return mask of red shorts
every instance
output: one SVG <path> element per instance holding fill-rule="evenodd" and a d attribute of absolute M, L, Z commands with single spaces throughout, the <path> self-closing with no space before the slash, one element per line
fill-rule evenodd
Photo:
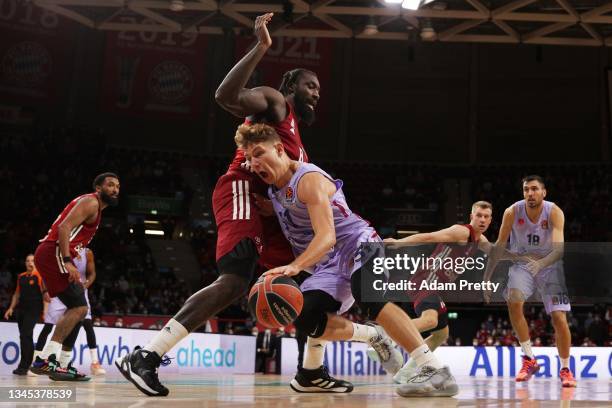
<path fill-rule="evenodd" d="M 55 297 L 66 289 L 70 283 L 68 279 L 69 275 L 65 269 L 58 246 L 53 242 L 41 242 L 38 246 L 35 252 L 34 259 L 35 265 L 45 283 L 50 297 Z"/>
<path fill-rule="evenodd" d="M 294 260 L 294 256 L 290 246 L 284 236 L 275 216 L 265 217 L 261 216 L 254 202 L 253 192 L 267 198 L 267 186 L 254 174 L 244 171 L 230 171 L 219 178 L 215 187 L 212 198 L 214 214 L 218 232 L 216 255 L 217 261 L 233 249 L 239 241 L 245 238 L 249 238 L 253 240 L 260 255 L 259 263 L 268 269 L 288 264 Z"/>

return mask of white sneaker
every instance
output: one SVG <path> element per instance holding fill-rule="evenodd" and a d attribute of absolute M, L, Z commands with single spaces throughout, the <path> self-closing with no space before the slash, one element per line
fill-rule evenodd
<path fill-rule="evenodd" d="M 395 375 L 404 364 L 404 359 L 402 354 L 395 346 L 395 344 L 382 327 L 374 324 L 369 324 L 377 330 L 378 336 L 371 338 L 369 342 L 370 347 L 373 349 L 377 357 L 375 360 L 380 362 L 388 374 Z"/>
<path fill-rule="evenodd" d="M 393 379 L 394 383 L 399 384 L 404 384 L 408 382 L 408 380 L 415 376 L 417 374 L 418 368 L 412 359 L 407 363 L 394 375 Z"/>
<path fill-rule="evenodd" d="M 447 366 L 439 369 L 435 369 L 429 366 L 422 366 L 414 377 L 410 378 L 408 382 L 397 387 L 396 392 L 403 397 L 450 397 L 458 394 L 458 387 L 455 380 Z"/>

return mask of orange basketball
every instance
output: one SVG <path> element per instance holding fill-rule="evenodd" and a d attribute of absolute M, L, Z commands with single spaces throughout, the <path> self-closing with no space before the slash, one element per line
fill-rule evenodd
<path fill-rule="evenodd" d="M 267 275 L 259 278 L 250 290 L 248 303 L 251 314 L 259 323 L 268 328 L 277 328 L 288 325 L 294 321 L 301 312 L 303 305 L 303 296 L 298 286 L 294 280 L 284 275 Z"/>

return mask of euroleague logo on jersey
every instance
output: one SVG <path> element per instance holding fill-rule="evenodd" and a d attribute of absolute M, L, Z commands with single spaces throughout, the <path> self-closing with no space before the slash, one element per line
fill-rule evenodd
<path fill-rule="evenodd" d="M 540 225 L 542 229 L 548 229 L 548 222 L 547 220 L 543 220 Z"/>
<path fill-rule="evenodd" d="M 1 69 L 4 79 L 22 85 L 32 86 L 40 84 L 49 76 L 51 69 L 51 59 L 49 53 L 46 48 L 39 44 L 34 42 L 26 41 L 15 45 L 8 50 L 2 60 Z"/>
<path fill-rule="evenodd" d="M 149 91 L 156 101 L 166 104 L 177 104 L 183 102 L 187 97 L 191 95 L 194 85 L 193 75 L 187 66 L 180 62 L 176 61 L 164 61 L 156 66 L 151 72 L 148 82 Z"/>

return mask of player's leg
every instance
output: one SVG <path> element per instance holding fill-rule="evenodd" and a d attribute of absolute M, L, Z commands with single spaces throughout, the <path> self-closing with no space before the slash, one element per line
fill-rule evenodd
<path fill-rule="evenodd" d="M 571 309 L 571 307 L 563 273 L 562 265 L 558 264 L 545 271 L 541 271 L 539 276 L 536 279 L 541 297 L 543 301 L 546 313 L 550 314 L 561 366 L 559 375 L 563 387 L 576 387 L 576 381 L 571 371 L 569 366 L 571 342 L 571 334 L 566 315 Z"/>
<path fill-rule="evenodd" d="M 191 332 L 203 325 L 206 321 L 241 297 L 246 294 L 256 268 L 258 256 L 256 247 L 251 239 L 247 238 L 239 242 L 232 251 L 222 257 L 218 262 L 220 275 L 215 282 L 192 295 L 179 311 L 151 341 L 143 348 L 137 347 L 130 353 L 115 362 L 116 367 L 121 371 L 125 378 L 132 382 L 140 391 L 149 396 L 166 396 L 170 391 L 159 382 L 157 369 L 163 362 L 161 357 Z"/>
<path fill-rule="evenodd" d="M 412 320 L 420 333 L 427 332 L 432 332 L 429 336 L 423 340 L 432 352 L 445 342 L 449 334 L 447 309 L 440 298 L 436 295 L 431 298 L 425 299 L 416 306 L 415 310 L 419 317 Z M 405 383 L 416 374 L 417 370 L 416 360 L 410 357 L 402 368 L 393 378 L 394 382 L 400 384 Z"/>
<path fill-rule="evenodd" d="M 57 323 L 51 339 L 44 348 L 33 364 L 31 370 L 38 374 L 50 374 L 60 369 L 57 359 L 59 358 L 62 348 L 62 344 L 75 327 L 87 315 L 87 304 L 84 293 L 84 289 L 82 285 L 78 283 L 72 283 L 57 296 L 67 308 L 67 309 Z M 55 379 L 58 380 L 72 380 L 84 377 L 73 368 L 69 370 L 63 369 Z"/>
<path fill-rule="evenodd" d="M 444 396 L 452 396 L 458 392 L 458 387 L 448 367 L 444 366 L 430 350 L 410 318 L 400 307 L 385 300 L 379 291 L 369 295 L 366 301 L 361 287 L 373 288 L 373 280 L 380 278 L 364 268 L 354 272 L 351 278 L 352 292 L 354 297 L 367 317 L 374 320 L 382 326 L 388 334 L 414 358 L 418 367 L 418 374 L 412 378 L 410 383 L 401 385 L 397 389 L 398 394 L 405 397 Z"/>
<path fill-rule="evenodd" d="M 19 375 L 27 375 L 28 369 L 32 362 L 34 350 L 33 345 L 33 329 L 40 315 L 40 312 L 34 309 L 28 310 L 27 305 L 19 309 L 18 324 L 21 350 L 20 357 L 20 361 L 17 368 L 13 373 Z"/>
<path fill-rule="evenodd" d="M 90 352 L 91 364 L 90 370 L 92 375 L 103 375 L 107 372 L 102 368 L 98 358 L 98 353 L 97 342 L 92 320 L 89 312 L 82 324 L 85 330 L 88 347 Z"/>
<path fill-rule="evenodd" d="M 516 380 L 518 382 L 528 381 L 533 375 L 539 371 L 539 367 L 533 353 L 529 333 L 529 327 L 524 315 L 524 303 L 533 293 L 535 289 L 535 282 L 532 275 L 524 269 L 517 266 L 511 266 L 509 273 L 508 285 L 504 294 L 506 299 L 511 323 L 524 355 L 522 358 L 522 366 L 517 375 Z"/>
<path fill-rule="evenodd" d="M 42 351 L 47 341 L 49 335 L 53 329 L 54 325 L 55 324 L 45 322 L 43 328 L 39 334 L 35 347 L 34 358 L 36 358 Z"/>

